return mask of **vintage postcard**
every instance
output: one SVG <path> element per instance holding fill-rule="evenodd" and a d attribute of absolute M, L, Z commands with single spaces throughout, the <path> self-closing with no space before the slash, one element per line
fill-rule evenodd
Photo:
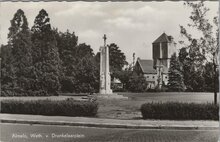
<path fill-rule="evenodd" d="M 213 1 L 157 1 L 93 2 L 78 1 L 66 2 L 53 1 L 49 2 L 14 2 L 0 2 L 0 65 L 1 69 L 0 80 L 0 99 L 1 103 L 0 126 L 0 142 L 7 142 L 217 142 L 219 138 L 219 1 Z"/>

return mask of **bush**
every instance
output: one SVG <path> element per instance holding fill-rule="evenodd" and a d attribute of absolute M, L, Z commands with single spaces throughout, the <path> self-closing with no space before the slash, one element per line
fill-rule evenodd
<path fill-rule="evenodd" d="M 95 116 L 97 113 L 98 108 L 98 104 L 96 102 L 84 101 L 78 101 L 71 99 L 62 100 L 56 101 L 58 100 L 52 100 L 47 99 L 43 100 L 33 100 L 29 101 L 15 100 L 5 100 L 1 101 L 1 113 L 23 114 L 45 115 L 52 116 Z"/>
<path fill-rule="evenodd" d="M 213 104 L 209 103 L 205 104 L 185 103 L 180 103 L 168 102 L 166 103 L 147 103 L 142 105 L 140 109 L 143 117 L 143 119 L 156 119 L 175 120 L 217 120 L 219 119 L 218 112 L 219 114 L 219 109 L 218 105 Z"/>

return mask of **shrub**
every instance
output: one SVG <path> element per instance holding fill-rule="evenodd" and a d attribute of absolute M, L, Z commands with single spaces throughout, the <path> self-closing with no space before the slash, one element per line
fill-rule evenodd
<path fill-rule="evenodd" d="M 33 100 L 29 101 L 15 100 L 3 100 L 1 103 L 1 112 L 3 113 L 22 114 L 27 114 L 42 115 L 57 116 L 55 115 L 64 116 L 95 116 L 97 113 L 98 108 L 98 104 L 96 102 L 84 101 L 78 101 L 71 99 L 62 100 L 56 101 L 58 100 L 52 100 L 47 99 L 43 100 Z"/>
<path fill-rule="evenodd" d="M 219 109 L 218 105 L 213 104 L 209 103 L 205 104 L 185 103 L 180 103 L 168 102 L 166 103 L 147 103 L 142 105 L 140 109 L 143 117 L 143 119 L 152 119 L 179 120 L 217 120 L 219 119 L 218 112 L 219 114 Z"/>

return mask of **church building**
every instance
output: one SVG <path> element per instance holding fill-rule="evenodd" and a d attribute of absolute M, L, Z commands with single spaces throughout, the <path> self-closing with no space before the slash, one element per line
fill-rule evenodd
<path fill-rule="evenodd" d="M 148 88 L 154 89 L 157 85 L 160 89 L 162 85 L 163 84 L 167 85 L 168 81 L 168 70 L 170 66 L 170 61 L 171 57 L 176 51 L 176 44 L 174 41 L 172 36 L 165 35 L 167 34 L 165 33 L 164 33 L 156 39 L 152 44 L 152 54 L 153 60 L 145 60 L 138 58 L 134 67 L 134 71 L 138 74 L 143 74 L 148 82 Z"/>

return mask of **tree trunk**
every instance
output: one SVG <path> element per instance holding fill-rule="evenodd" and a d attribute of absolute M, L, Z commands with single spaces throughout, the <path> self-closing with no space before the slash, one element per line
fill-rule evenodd
<path fill-rule="evenodd" d="M 218 92 L 214 91 L 214 104 L 217 104 L 217 93 Z"/>
<path fill-rule="evenodd" d="M 215 82 L 219 79 L 216 79 L 217 77 L 217 72 L 216 65 L 213 59 L 214 73 L 214 104 L 217 104 L 217 86 L 216 88 L 217 82 Z"/>

